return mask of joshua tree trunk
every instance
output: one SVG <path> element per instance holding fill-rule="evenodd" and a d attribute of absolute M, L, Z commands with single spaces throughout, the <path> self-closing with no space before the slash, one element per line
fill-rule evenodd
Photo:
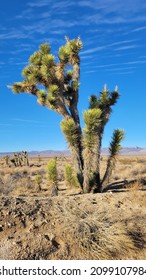
<path fill-rule="evenodd" d="M 80 74 L 80 60 L 79 56 L 78 56 L 75 61 L 75 63 L 73 58 L 71 58 L 72 66 L 73 64 L 72 83 L 71 87 L 72 89 L 71 98 L 70 100 L 69 109 L 71 116 L 73 119 L 75 124 L 77 137 L 76 142 L 75 141 L 74 146 L 71 147 L 71 151 L 75 169 L 76 170 L 78 179 L 82 189 L 83 187 L 83 170 L 84 166 L 83 155 L 83 147 L 82 142 L 83 138 L 82 131 L 80 124 L 80 121 L 78 109 L 77 107 L 78 103 L 79 93 L 78 93 Z"/>
<path fill-rule="evenodd" d="M 85 149 L 84 154 L 84 191 L 85 193 L 92 192 L 98 192 L 98 191 L 100 188 L 100 183 L 101 185 L 100 178 L 100 157 L 101 143 L 99 137 L 96 136 L 96 137 L 93 148 L 91 149 Z"/>
<path fill-rule="evenodd" d="M 115 159 L 113 157 L 109 157 L 106 170 L 105 174 L 103 178 L 102 183 L 99 190 L 101 192 L 104 190 L 109 183 L 112 173 L 113 170 L 115 166 Z"/>
<path fill-rule="evenodd" d="M 85 129 L 84 130 L 84 192 L 87 193 L 92 191 L 93 192 L 100 184 L 100 175 L 99 171 L 100 163 L 100 157 L 101 139 L 99 133 L 99 119 L 101 115 L 101 110 L 97 108 L 93 108 L 95 109 L 90 109 L 84 112 Z"/>
<path fill-rule="evenodd" d="M 76 171 L 77 177 L 81 187 L 83 190 L 83 165 L 82 158 L 81 154 L 80 147 L 73 146 L 71 147 L 70 148 L 71 154 L 73 162 L 74 167 Z"/>

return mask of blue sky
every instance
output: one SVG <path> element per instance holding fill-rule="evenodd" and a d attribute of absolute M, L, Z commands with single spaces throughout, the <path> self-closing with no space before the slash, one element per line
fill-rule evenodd
<path fill-rule="evenodd" d="M 81 79 L 79 109 L 82 120 L 82 113 L 88 106 L 88 99 L 91 94 L 97 94 L 102 90 L 105 83 L 108 85 L 108 89 L 113 90 L 116 85 L 118 85 L 121 96 L 117 104 L 114 108 L 110 121 L 106 127 L 103 142 L 104 147 L 108 146 L 112 133 L 114 128 L 120 128 L 125 130 L 126 136 L 122 146 L 135 146 L 146 147 L 146 135 L 145 131 L 146 113 L 146 0 L 140 0 L 63 0 L 24 0 L 26 1 L 15 0 L 11 1 L 10 0 L 1 1 L 0 8 L 0 118 L 0 152 L 11 151 L 19 151 L 24 149 L 29 150 L 66 149 L 67 145 L 59 127 L 61 117 L 55 113 L 37 104 L 35 97 L 26 94 L 14 95 L 7 86 L 17 81 L 21 81 L 21 71 L 27 63 L 30 55 L 37 50 L 40 44 L 46 42 L 50 43 L 52 48 L 52 53 L 57 56 L 57 51 L 60 46 L 65 43 L 64 35 L 66 35 L 71 39 L 77 38 L 79 34 L 83 42 L 84 46 L 80 54 L 81 60 Z"/>

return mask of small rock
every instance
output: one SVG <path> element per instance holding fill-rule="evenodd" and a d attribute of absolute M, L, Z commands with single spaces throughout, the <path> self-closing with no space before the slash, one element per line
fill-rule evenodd
<path fill-rule="evenodd" d="M 3 227 L 4 226 L 0 225 L 0 232 L 3 231 Z"/>

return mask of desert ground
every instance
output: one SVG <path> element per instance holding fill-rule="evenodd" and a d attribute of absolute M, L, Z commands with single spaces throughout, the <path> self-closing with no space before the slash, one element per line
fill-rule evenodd
<path fill-rule="evenodd" d="M 65 181 L 64 172 L 64 166 L 66 162 L 71 163 L 70 157 L 58 156 L 57 159 L 58 181 L 58 193 L 52 194 L 52 187 L 47 178 L 47 164 L 50 158 L 45 157 L 41 158 L 39 157 L 29 158 L 30 166 L 15 167 L 13 166 L 7 167 L 3 158 L 0 158 L 0 259 L 4 260 L 14 259 L 47 260 L 58 259 L 62 260 L 81 259 L 146 259 L 146 160 L 146 156 L 119 156 L 109 184 L 103 193 L 91 194 L 82 194 L 81 189 L 77 186 L 70 185 Z M 107 157 L 103 156 L 101 160 L 101 174 L 103 174 L 106 166 Z M 36 177 L 38 174 L 40 179 L 39 185 Z"/>

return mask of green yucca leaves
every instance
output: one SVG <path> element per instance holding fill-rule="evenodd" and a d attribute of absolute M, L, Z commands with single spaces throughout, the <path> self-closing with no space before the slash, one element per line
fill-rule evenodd
<path fill-rule="evenodd" d="M 45 66 L 50 67 L 54 66 L 54 56 L 50 54 L 47 54 L 43 56 L 42 59 L 42 64 L 47 65 Z"/>
<path fill-rule="evenodd" d="M 22 82 L 17 82 L 15 83 L 11 86 L 7 86 L 12 89 L 13 92 L 17 94 L 20 93 L 25 92 L 25 90 L 23 86 Z"/>
<path fill-rule="evenodd" d="M 26 66 L 23 70 L 22 73 L 22 74 L 26 79 L 32 83 L 36 84 L 41 82 L 42 76 L 40 70 L 39 71 L 38 67 L 31 65 Z"/>
<path fill-rule="evenodd" d="M 99 125 L 101 120 L 100 119 L 102 112 L 101 110 L 97 108 L 92 108 L 94 109 L 89 109 L 85 111 L 84 110 L 83 116 L 85 123 L 88 128 L 93 128 L 93 129 Z"/>
<path fill-rule="evenodd" d="M 68 63 L 70 54 L 70 49 L 66 46 L 62 46 L 59 50 L 59 55 L 60 61 L 66 64 Z"/>
<path fill-rule="evenodd" d="M 66 73 L 65 77 L 65 81 L 69 83 L 71 81 L 73 72 L 72 70 L 68 70 Z"/>
<path fill-rule="evenodd" d="M 61 121 L 61 128 L 66 138 L 66 139 L 70 146 L 72 146 L 76 145 L 76 144 L 78 140 L 78 135 L 76 126 L 74 120 L 71 118 L 67 118 L 69 119 L 65 119 Z"/>
<path fill-rule="evenodd" d="M 91 109 L 98 108 L 99 104 L 98 103 L 98 99 L 96 95 L 91 95 L 89 98 L 89 109 Z"/>
<path fill-rule="evenodd" d="M 41 54 L 46 55 L 44 54 L 49 54 L 51 49 L 51 48 L 48 43 L 43 43 L 45 44 L 41 44 L 39 50 Z"/>
<path fill-rule="evenodd" d="M 57 161 L 56 159 L 52 159 L 48 161 L 47 168 L 47 172 L 48 182 L 51 184 L 55 184 L 56 186 L 58 182 L 58 178 L 57 165 Z"/>
<path fill-rule="evenodd" d="M 40 52 L 38 51 L 36 52 L 34 52 L 34 54 L 30 56 L 29 61 L 30 63 L 37 66 L 41 65 L 41 57 L 42 59 Z"/>
<path fill-rule="evenodd" d="M 73 91 L 76 91 L 79 87 L 80 83 L 77 81 L 73 81 L 72 83 L 72 87 Z"/>
<path fill-rule="evenodd" d="M 119 129 L 115 129 L 113 133 L 112 140 L 110 144 L 109 149 L 111 157 L 115 157 L 119 152 L 121 148 L 121 142 L 124 138 L 124 131 Z"/>
<path fill-rule="evenodd" d="M 46 94 L 45 90 L 39 90 L 37 94 L 38 98 L 38 103 L 44 106 L 45 106 L 46 102 L 47 95 Z"/>
<path fill-rule="evenodd" d="M 59 93 L 59 89 L 57 85 L 50 85 L 48 91 L 48 96 L 49 100 L 55 100 Z"/>
<path fill-rule="evenodd" d="M 116 91 L 114 91 L 110 93 L 110 98 L 109 96 L 110 104 L 111 106 L 115 105 L 115 104 L 120 96 L 120 94 Z"/>
<path fill-rule="evenodd" d="M 74 170 L 72 165 L 68 164 L 65 164 L 64 173 L 65 180 L 67 184 L 71 187 L 79 187 L 79 183 L 77 178 L 75 170 Z"/>
<path fill-rule="evenodd" d="M 70 52 L 78 54 L 81 49 L 83 48 L 83 44 L 81 40 L 80 39 L 79 37 L 77 40 L 68 40 L 68 38 L 66 38 L 67 42 L 67 45 L 70 50 Z"/>
<path fill-rule="evenodd" d="M 96 108 L 92 109 L 89 109 L 84 112 L 83 115 L 85 123 L 84 132 L 84 146 L 90 149 L 94 146 L 97 136 L 97 131 L 100 125 L 101 121 L 101 113 L 102 113 L 100 109 Z"/>

